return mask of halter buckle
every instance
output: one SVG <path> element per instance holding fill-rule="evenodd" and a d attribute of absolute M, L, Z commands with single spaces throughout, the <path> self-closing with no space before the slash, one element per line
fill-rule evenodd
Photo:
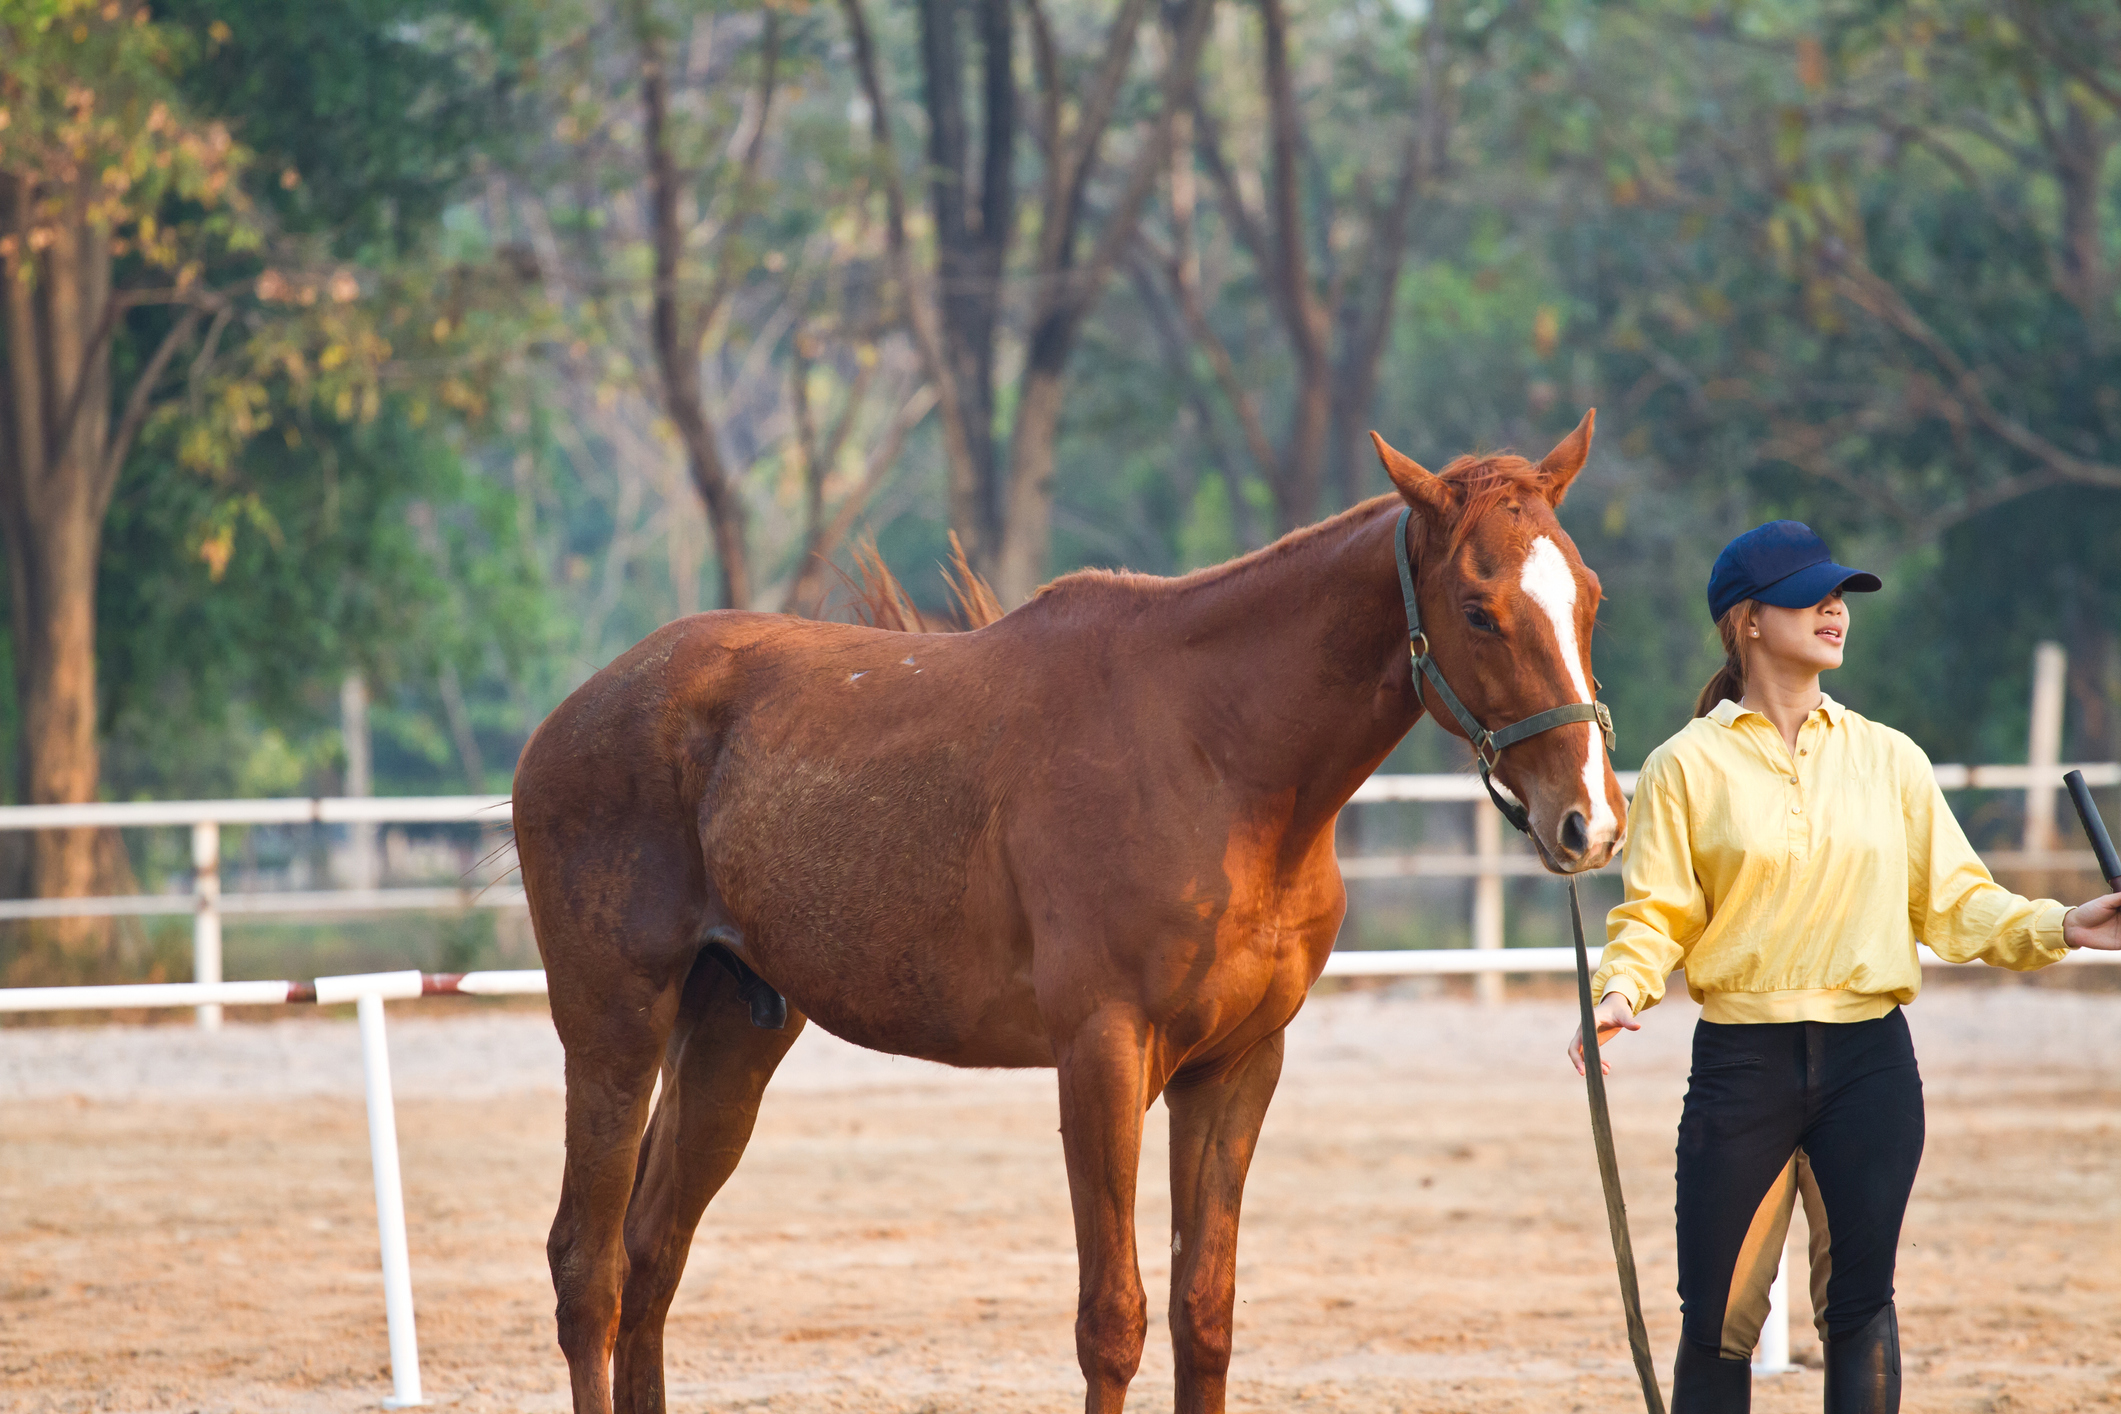
<path fill-rule="evenodd" d="M 1411 635 L 1409 644 L 1410 654 L 1414 660 L 1418 661 L 1431 655 L 1430 645 L 1425 630 L 1417 630 Z"/>

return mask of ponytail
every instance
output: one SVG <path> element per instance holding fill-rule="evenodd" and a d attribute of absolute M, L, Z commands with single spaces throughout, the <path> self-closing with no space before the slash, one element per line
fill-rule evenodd
<path fill-rule="evenodd" d="M 1726 611 L 1717 624 L 1727 660 L 1702 688 L 1696 699 L 1692 715 L 1696 718 L 1707 716 L 1722 700 L 1741 701 L 1745 690 L 1744 661 L 1740 646 L 1742 639 L 1754 619 L 1755 601 L 1745 600 Z"/>

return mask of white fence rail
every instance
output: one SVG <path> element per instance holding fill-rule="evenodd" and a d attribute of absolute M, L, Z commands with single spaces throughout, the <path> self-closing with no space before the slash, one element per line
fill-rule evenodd
<path fill-rule="evenodd" d="M 180 894 L 0 900 L 0 921 L 96 916 L 193 916 L 194 983 L 222 982 L 222 919 L 229 916 L 306 916 L 472 909 L 521 909 L 526 903 L 521 887 L 497 883 L 475 888 L 377 888 L 223 894 L 220 867 L 222 827 L 297 824 L 468 823 L 506 829 L 512 821 L 506 796 L 336 797 L 0 807 L 0 830 L 190 827 L 194 890 Z M 1343 858 L 1342 875 L 1352 881 L 1422 878 L 1474 878 L 1472 937 L 1476 950 L 1503 949 L 1503 880 L 1546 873 L 1533 854 L 1506 851 L 1499 819 L 1486 809 L 1482 783 L 1470 774 L 1376 775 L 1357 789 L 1353 804 L 1464 803 L 1475 807 L 1473 854 L 1407 853 Z M 2121 785 L 2121 763 L 2050 764 L 2033 765 L 1939 765 L 1934 769 L 1942 789 L 2023 789 L 2030 800 L 2051 803 L 2066 770 L 2081 769 L 2092 786 Z M 2087 871 L 2095 866 L 2089 852 L 2060 851 L 2030 823 L 2038 816 L 2037 806 L 2028 815 L 2028 850 L 1988 856 L 1997 867 Z M 1520 965 L 1458 969 L 1481 974 L 1481 995 L 1497 997 L 1501 973 L 1540 970 Z M 200 1002 L 198 1024 L 210 1030 L 221 1021 L 221 1001 Z M 1632 794 L 1636 773 L 1621 772 L 1622 789 Z"/>

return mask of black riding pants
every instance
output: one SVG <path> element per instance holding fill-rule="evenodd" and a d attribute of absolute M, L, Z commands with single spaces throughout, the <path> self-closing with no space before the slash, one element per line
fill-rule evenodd
<path fill-rule="evenodd" d="M 1813 1302 L 1822 1342 L 1859 1330 L 1892 1298 L 1897 1243 L 1924 1142 L 1924 1114 L 1920 1079 L 1905 1018 L 1897 1008 L 1882 1018 L 1851 1023 L 1698 1024 L 1677 1149 L 1677 1248 L 1684 1339 L 1725 1359 L 1750 1358 L 1768 1308 L 1768 1289 L 1782 1255 L 1794 1202 L 1802 1195 L 1811 1236 Z"/>

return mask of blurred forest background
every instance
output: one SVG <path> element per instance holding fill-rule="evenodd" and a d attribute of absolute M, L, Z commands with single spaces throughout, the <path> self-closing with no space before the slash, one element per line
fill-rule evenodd
<path fill-rule="evenodd" d="M 1542 451 L 1596 405 L 1599 440 L 1562 517 L 1608 591 L 1596 651 L 1629 766 L 1678 725 L 1719 653 L 1701 598 L 1709 561 L 1730 535 L 1775 515 L 1804 518 L 1888 587 L 1856 605 L 1852 661 L 1829 689 L 1950 761 L 2023 761 L 2032 643 L 2057 638 L 2070 653 L 2065 760 L 2113 760 L 2121 728 L 2121 11 L 2109 0 L 331 0 L 0 0 L 0 523 L 8 572 L 0 722 L 12 801 L 339 793 L 348 783 L 344 709 L 366 700 L 377 794 L 503 792 L 530 728 L 595 669 L 670 617 L 726 605 L 843 615 L 842 567 L 863 536 L 934 606 L 953 530 L 1007 603 L 1081 564 L 1173 573 L 1224 559 L 1387 487 L 1363 434 L 1372 427 L 1432 467 L 1475 448 Z M 104 892 L 142 863 L 81 832 L 6 838 L 0 893 Z M 1464 747 L 1423 726 L 1400 752 L 1399 769 L 1459 769 Z"/>

